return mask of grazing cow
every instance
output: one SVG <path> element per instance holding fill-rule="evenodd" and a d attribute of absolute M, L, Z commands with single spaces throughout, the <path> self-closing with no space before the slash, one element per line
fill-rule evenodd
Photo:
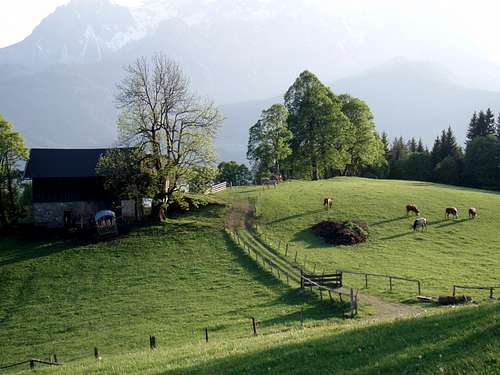
<path fill-rule="evenodd" d="M 453 216 L 456 220 L 458 217 L 458 209 L 454 207 L 447 207 L 445 211 L 445 219 L 449 219 L 450 216 Z"/>
<path fill-rule="evenodd" d="M 422 217 L 416 218 L 413 224 L 413 230 L 416 231 L 418 227 L 422 228 L 422 232 L 427 226 L 427 219 Z"/>
<path fill-rule="evenodd" d="M 333 204 L 333 199 L 328 197 L 326 198 L 324 198 L 323 202 L 323 206 L 327 209 L 331 209 Z"/>
<path fill-rule="evenodd" d="M 269 189 L 272 185 L 275 189 L 277 186 L 277 182 L 278 181 L 267 178 L 262 178 L 261 180 L 261 184 L 262 184 L 264 189 L 265 189 L 266 185 Z"/>
<path fill-rule="evenodd" d="M 476 218 L 477 214 L 477 209 L 475 208 L 469 208 L 468 212 L 469 216 L 469 218 L 473 218 L 472 219 Z"/>
<path fill-rule="evenodd" d="M 421 213 L 420 212 L 416 206 L 417 205 L 413 204 L 414 203 L 406 205 L 406 209 L 407 215 L 411 212 L 414 212 L 417 216 Z"/>

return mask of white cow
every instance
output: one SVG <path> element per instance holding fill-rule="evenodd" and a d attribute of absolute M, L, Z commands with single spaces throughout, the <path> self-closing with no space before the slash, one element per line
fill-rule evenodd
<path fill-rule="evenodd" d="M 427 219 L 422 217 L 415 219 L 414 223 L 413 224 L 413 230 L 416 231 L 418 227 L 422 228 L 422 232 L 427 226 Z"/>

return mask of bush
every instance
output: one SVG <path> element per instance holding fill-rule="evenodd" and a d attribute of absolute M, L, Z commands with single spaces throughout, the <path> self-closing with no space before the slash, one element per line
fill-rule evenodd
<path fill-rule="evenodd" d="M 170 204 L 168 206 L 168 212 L 185 212 L 200 208 L 208 205 L 215 202 L 209 196 L 203 195 L 199 195 L 177 192 L 172 195 Z"/>
<path fill-rule="evenodd" d="M 340 222 L 331 220 L 327 220 L 315 225 L 312 227 L 313 233 L 320 237 L 322 237 L 327 243 L 337 245 L 353 245 L 367 240 L 368 236 L 368 226 L 366 222 L 360 221 L 352 221 Z"/>

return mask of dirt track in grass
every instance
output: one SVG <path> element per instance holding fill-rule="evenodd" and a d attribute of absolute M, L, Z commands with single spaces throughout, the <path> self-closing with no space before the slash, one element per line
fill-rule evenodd
<path fill-rule="evenodd" d="M 359 302 L 360 306 L 366 306 L 368 312 L 361 319 L 361 321 L 383 321 L 406 318 L 412 317 L 416 317 L 423 314 L 424 310 L 420 306 L 410 305 L 399 303 L 391 302 L 375 296 L 364 293 L 358 293 Z M 237 231 L 245 230 L 246 234 L 255 238 L 254 234 L 250 229 L 254 220 L 251 201 L 247 200 L 240 200 L 233 204 L 226 217 L 226 227 L 233 231 Z"/>

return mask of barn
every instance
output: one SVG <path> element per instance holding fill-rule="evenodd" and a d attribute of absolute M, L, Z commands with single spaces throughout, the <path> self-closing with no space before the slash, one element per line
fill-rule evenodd
<path fill-rule="evenodd" d="M 93 224 L 94 215 L 100 210 L 112 208 L 112 202 L 117 200 L 104 187 L 104 179 L 96 174 L 96 166 L 99 159 L 106 151 L 106 149 L 30 149 L 30 157 L 25 168 L 25 178 L 32 180 L 33 200 L 32 212 L 35 225 L 53 228 L 85 227 Z"/>

